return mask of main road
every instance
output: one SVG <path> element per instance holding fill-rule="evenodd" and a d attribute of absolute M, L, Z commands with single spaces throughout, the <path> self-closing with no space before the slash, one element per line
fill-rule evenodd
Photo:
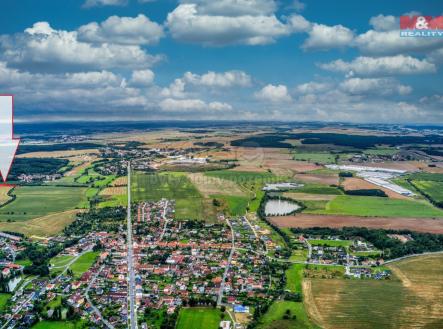
<path fill-rule="evenodd" d="M 129 318 L 128 318 L 131 329 L 138 329 L 137 318 L 137 314 L 135 297 L 135 277 L 133 259 L 133 247 L 132 232 L 131 209 L 131 169 L 130 162 L 128 162 L 127 170 L 128 172 L 127 192 L 128 194 L 127 217 L 127 253 L 128 275 L 128 288 L 129 310 Z"/>

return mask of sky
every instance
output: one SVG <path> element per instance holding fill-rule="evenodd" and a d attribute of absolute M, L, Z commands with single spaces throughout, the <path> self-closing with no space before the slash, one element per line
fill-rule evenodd
<path fill-rule="evenodd" d="M 399 37 L 399 19 L 401 15 L 443 16 L 443 1 L 339 0 L 335 1 L 269 0 L 41 0 L 3 0 L 0 15 L 0 94 L 14 94 L 16 120 L 24 122 L 73 121 L 227 120 L 270 121 L 322 121 L 368 123 L 382 123 L 443 124 L 443 38 Z"/>

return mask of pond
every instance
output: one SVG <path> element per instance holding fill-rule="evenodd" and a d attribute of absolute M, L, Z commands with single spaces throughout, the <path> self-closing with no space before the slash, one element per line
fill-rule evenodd
<path fill-rule="evenodd" d="M 285 200 L 281 200 L 271 199 L 273 200 L 268 200 L 265 206 L 265 215 L 267 216 L 271 216 L 286 215 L 291 213 L 299 209 L 300 209 L 300 205 L 294 202 L 289 201 Z"/>

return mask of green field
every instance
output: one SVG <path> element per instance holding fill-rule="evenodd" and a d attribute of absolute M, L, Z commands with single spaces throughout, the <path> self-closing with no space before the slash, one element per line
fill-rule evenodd
<path fill-rule="evenodd" d="M 81 321 L 76 322 L 70 321 L 45 321 L 45 320 L 39 322 L 31 328 L 34 329 L 84 329 L 88 328 L 87 324 Z"/>
<path fill-rule="evenodd" d="M 294 293 L 302 293 L 302 287 L 303 273 L 305 266 L 304 264 L 294 264 L 285 272 L 286 278 L 286 284 L 285 289 L 286 289 Z"/>
<path fill-rule="evenodd" d="M 227 204 L 229 212 L 230 215 L 235 216 L 244 215 L 247 209 L 248 204 L 249 202 L 249 198 L 240 196 L 218 195 L 211 195 L 211 198 L 224 200 L 223 201 Z"/>
<path fill-rule="evenodd" d="M 321 246 L 326 245 L 332 247 L 349 247 L 353 242 L 354 241 L 346 240 L 329 240 L 317 239 L 308 240 L 310 241 L 308 242 L 312 245 L 316 246 L 321 245 Z"/>
<path fill-rule="evenodd" d="M 158 174 L 150 174 L 134 173 L 132 181 L 132 197 L 133 201 L 156 201 L 165 198 L 176 201 L 176 219 L 191 219 L 206 220 L 215 218 L 215 214 L 212 205 L 212 200 L 205 199 L 191 182 L 185 173 L 166 172 Z"/>
<path fill-rule="evenodd" d="M 272 304 L 267 312 L 260 318 L 258 327 L 256 328 L 263 329 L 304 329 L 319 328 L 311 323 L 305 311 L 304 304 L 290 301 L 277 301 Z M 284 319 L 285 314 L 287 314 L 287 310 L 289 310 L 289 315 L 290 319 Z"/>
<path fill-rule="evenodd" d="M 220 310 L 213 308 L 182 308 L 180 311 L 176 327 L 178 329 L 218 329 L 221 318 L 221 314 Z"/>
<path fill-rule="evenodd" d="M 420 192 L 427 196 L 435 202 L 443 202 L 443 181 L 433 181 L 417 180 L 413 180 L 412 183 Z"/>
<path fill-rule="evenodd" d="M 50 262 L 51 266 L 58 267 L 67 265 L 74 257 L 69 255 L 60 255 L 62 256 L 57 256 L 51 259 Z"/>
<path fill-rule="evenodd" d="M 11 297 L 11 294 L 7 293 L 0 293 L 0 311 L 3 311 L 7 303 Z"/>
<path fill-rule="evenodd" d="M 302 152 L 298 152 L 293 154 L 293 159 L 299 161 L 307 161 L 312 163 L 316 163 L 327 164 L 335 163 L 335 160 L 336 156 L 330 153 L 318 153 Z"/>
<path fill-rule="evenodd" d="M 86 272 L 95 262 L 99 253 L 97 252 L 87 252 L 78 258 L 69 268 L 73 271 L 74 277 L 79 278 L 80 278 L 82 274 Z"/>
<path fill-rule="evenodd" d="M 298 188 L 292 192 L 297 193 L 304 193 L 313 194 L 332 195 L 342 195 L 343 193 L 342 191 L 335 187 L 326 185 L 307 183 L 302 183 L 305 185 L 302 187 Z"/>
<path fill-rule="evenodd" d="M 17 198 L 12 202 L 0 208 L 0 221 L 6 221 L 9 219 L 13 221 L 22 221 L 44 216 L 53 213 L 61 212 L 81 207 L 86 200 L 85 193 L 87 189 L 80 187 L 41 186 L 22 186 L 17 188 L 13 191 Z"/>
<path fill-rule="evenodd" d="M 321 210 L 307 211 L 311 213 L 324 214 L 363 216 L 386 217 L 419 217 L 423 218 L 438 217 L 443 217 L 443 211 L 434 207 L 428 203 L 423 201 L 403 200 L 376 197 L 356 196 L 349 196 L 341 195 L 328 202 L 325 209 Z"/>
<path fill-rule="evenodd" d="M 332 329 L 377 328 L 443 328 L 443 286 L 440 281 L 443 274 L 443 255 L 435 255 L 408 259 L 387 265 L 393 272 L 393 277 L 389 280 L 366 280 L 326 279 L 310 279 L 311 285 L 306 298 L 308 311 L 319 315 L 318 322 Z"/>

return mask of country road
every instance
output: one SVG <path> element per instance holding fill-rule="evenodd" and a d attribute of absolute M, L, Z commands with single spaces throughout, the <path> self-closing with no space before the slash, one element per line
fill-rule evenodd
<path fill-rule="evenodd" d="M 135 277 L 133 261 L 133 248 L 132 231 L 131 208 L 131 169 L 130 162 L 128 162 L 127 170 L 128 172 L 128 176 L 127 191 L 128 195 L 127 218 L 127 253 L 128 275 L 128 288 L 129 310 L 129 325 L 131 329 L 138 329 L 137 317 L 137 313 L 135 299 Z"/>

